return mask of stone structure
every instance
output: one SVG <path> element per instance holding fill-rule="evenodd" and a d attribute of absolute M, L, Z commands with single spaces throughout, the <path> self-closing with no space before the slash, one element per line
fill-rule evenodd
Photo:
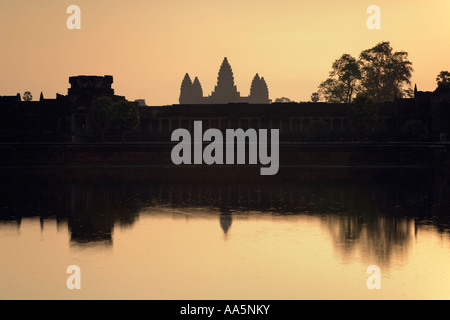
<path fill-rule="evenodd" d="M 248 97 L 241 97 L 240 93 L 235 85 L 233 72 L 227 58 L 225 57 L 220 67 L 217 80 L 217 84 L 210 96 L 204 97 L 202 87 L 198 78 L 196 77 L 193 83 L 188 73 L 186 73 L 181 85 L 179 102 L 182 104 L 216 104 L 239 103 L 250 103 L 265 104 L 270 103 L 268 88 L 266 82 L 263 77 L 261 79 L 257 73 L 251 83 L 250 94 Z"/>
<path fill-rule="evenodd" d="M 359 139 L 351 130 L 348 118 L 348 104 L 310 103 L 267 103 L 267 87 L 263 79 L 256 75 L 253 79 L 249 97 L 240 97 L 234 82 L 229 63 L 225 59 L 219 74 L 217 86 L 209 97 L 203 97 L 201 85 L 196 77 L 192 83 L 189 74 L 185 76 L 181 89 L 180 105 L 168 106 L 147 106 L 136 103 L 140 116 L 140 127 L 128 136 L 134 141 L 159 141 L 168 142 L 172 131 L 178 128 L 192 129 L 194 120 L 203 120 L 203 129 L 214 128 L 221 130 L 242 128 L 267 129 L 280 129 L 280 141 L 308 141 L 308 130 L 315 121 L 321 120 L 327 124 L 329 131 L 329 141 L 350 141 Z M 57 94 L 56 99 L 46 99 L 41 93 L 39 101 L 22 101 L 20 93 L 14 96 L 0 96 L 0 142 L 72 142 L 74 137 L 83 136 L 83 131 L 90 131 L 88 115 L 89 108 L 93 100 L 102 96 L 109 96 L 114 102 L 126 98 L 116 95 L 111 87 L 114 79 L 110 76 L 99 77 L 93 76 L 70 77 L 71 86 L 67 95 Z M 401 99 L 391 102 L 378 104 L 378 124 L 369 138 L 374 141 L 400 141 L 405 138 L 402 129 L 406 122 L 413 120 L 423 123 L 426 128 L 426 136 L 420 141 L 444 141 L 450 137 L 450 88 L 440 87 L 433 92 L 420 92 L 416 87 L 414 98 Z M 114 133 L 110 132 L 109 138 L 106 132 L 106 140 L 114 141 Z M 189 103 L 196 99 L 201 99 L 200 103 Z M 221 105 L 210 101 L 222 101 Z M 230 105 L 227 101 L 235 101 Z"/>

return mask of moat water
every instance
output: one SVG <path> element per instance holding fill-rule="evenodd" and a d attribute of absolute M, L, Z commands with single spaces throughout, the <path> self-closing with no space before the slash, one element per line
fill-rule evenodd
<path fill-rule="evenodd" d="M 0 202 L 0 299 L 321 299 L 450 299 L 450 170 L 441 168 L 282 168 L 274 177 L 261 177 L 257 168 L 236 168 L 222 168 L 54 168 L 0 168 L 2 195 Z M 68 265 L 78 265 L 81 271 L 81 290 L 69 290 L 66 285 Z M 372 265 L 379 265 L 381 289 L 368 289 L 366 282 L 371 275 L 365 271 Z"/>

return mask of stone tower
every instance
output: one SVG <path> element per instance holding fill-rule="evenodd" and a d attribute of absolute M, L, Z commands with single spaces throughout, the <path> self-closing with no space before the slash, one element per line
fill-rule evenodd
<path fill-rule="evenodd" d="M 249 102 L 252 103 L 269 103 L 269 97 L 268 88 L 263 76 L 261 79 L 258 74 L 256 74 L 252 81 L 250 91 Z"/>
<path fill-rule="evenodd" d="M 232 70 L 230 65 L 226 57 L 225 57 L 220 68 L 218 75 L 218 80 L 214 90 L 211 95 L 211 102 L 216 104 L 221 103 L 238 102 L 240 98 L 240 94 L 237 89 L 234 83 L 234 78 Z"/>
<path fill-rule="evenodd" d="M 193 89 L 191 91 L 192 103 L 196 103 L 199 104 L 203 103 L 203 92 L 202 87 L 198 78 L 196 76 L 194 80 L 194 81 L 191 88 Z"/>
<path fill-rule="evenodd" d="M 208 96 L 203 96 L 203 90 L 199 80 L 196 76 L 193 83 L 188 73 L 186 73 L 182 81 L 180 92 L 179 101 L 180 104 L 216 104 L 239 103 L 246 103 L 263 104 L 270 103 L 268 88 L 264 78 L 256 74 L 251 84 L 250 95 L 241 97 L 240 93 L 237 89 L 234 80 L 233 72 L 227 58 L 225 57 L 221 65 L 218 73 L 217 82 L 213 92 Z"/>
<path fill-rule="evenodd" d="M 190 78 L 188 73 L 186 73 L 182 82 L 180 92 L 179 103 L 182 104 L 190 104 L 192 99 L 192 82 Z"/>

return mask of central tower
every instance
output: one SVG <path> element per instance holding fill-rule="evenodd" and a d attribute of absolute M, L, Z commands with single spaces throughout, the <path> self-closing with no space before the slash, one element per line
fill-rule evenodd
<path fill-rule="evenodd" d="M 235 84 L 234 79 L 233 72 L 227 58 L 225 57 L 218 72 L 217 83 L 211 95 L 203 96 L 203 90 L 199 80 L 196 76 L 192 83 L 190 76 L 186 73 L 182 82 L 180 90 L 179 103 L 182 104 L 217 104 L 240 103 L 267 104 L 271 102 L 268 90 L 267 84 L 263 77 L 260 78 L 258 74 L 256 74 L 252 82 L 249 96 L 241 96 Z"/>
<path fill-rule="evenodd" d="M 211 95 L 211 102 L 216 104 L 220 103 L 239 102 L 240 98 L 240 94 L 237 90 L 237 87 L 235 86 L 233 73 L 230 65 L 226 57 L 225 57 L 222 63 L 218 74 L 217 83 L 214 90 Z"/>

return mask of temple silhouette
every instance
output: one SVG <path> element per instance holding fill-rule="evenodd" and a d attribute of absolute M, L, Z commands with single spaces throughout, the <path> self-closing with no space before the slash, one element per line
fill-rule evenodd
<path fill-rule="evenodd" d="M 296 103 L 271 103 L 265 79 L 256 74 L 253 79 L 248 97 L 241 96 L 234 82 L 233 72 L 227 58 L 222 62 L 218 75 L 217 85 L 209 96 L 204 96 L 201 84 L 197 76 L 192 83 L 189 74 L 185 75 L 181 85 L 179 104 L 159 106 L 148 106 L 136 99 L 135 105 L 139 115 L 139 127 L 126 132 L 123 141 L 115 128 L 108 128 L 104 135 L 102 142 L 140 142 L 151 143 L 170 142 L 171 133 L 178 128 L 183 128 L 192 132 L 194 121 L 202 121 L 204 130 L 214 128 L 223 131 L 230 129 L 279 129 L 281 143 L 296 143 L 316 141 L 341 142 L 361 141 L 359 135 L 353 130 L 349 115 L 349 104 L 339 103 L 306 102 Z M 112 87 L 113 79 L 112 75 L 98 76 L 81 75 L 69 77 L 70 87 L 65 95 L 57 94 L 55 99 L 47 99 L 42 92 L 38 101 L 23 101 L 20 94 L 9 96 L 0 96 L 0 140 L 3 145 L 1 162 L 15 163 L 17 158 L 33 161 L 36 151 L 19 152 L 16 148 L 22 144 L 38 142 L 55 143 L 79 143 L 100 142 L 99 138 L 95 135 L 95 124 L 89 117 L 89 111 L 94 100 L 101 97 L 109 97 L 114 102 L 127 99 L 123 96 L 117 95 Z M 378 111 L 376 124 L 364 138 L 369 142 L 421 142 L 425 143 L 444 142 L 440 147 L 445 151 L 450 133 L 450 87 L 439 86 L 433 92 L 419 91 L 416 86 L 413 98 L 404 98 L 377 104 Z M 403 130 L 408 123 L 420 123 L 424 130 L 418 134 L 410 135 Z M 321 131 L 317 133 L 317 126 L 318 122 Z"/>
<path fill-rule="evenodd" d="M 250 93 L 249 97 L 242 97 L 234 82 L 234 78 L 232 69 L 228 61 L 227 57 L 225 57 L 221 65 L 218 73 L 217 84 L 215 87 L 213 92 L 208 96 L 203 96 L 203 90 L 199 80 L 196 76 L 193 83 L 188 73 L 186 73 L 182 82 L 181 85 L 179 101 L 180 104 L 216 104 L 239 103 L 245 103 L 266 104 L 270 103 L 268 87 L 264 77 L 260 77 L 257 73 L 254 77 L 251 84 Z"/>

